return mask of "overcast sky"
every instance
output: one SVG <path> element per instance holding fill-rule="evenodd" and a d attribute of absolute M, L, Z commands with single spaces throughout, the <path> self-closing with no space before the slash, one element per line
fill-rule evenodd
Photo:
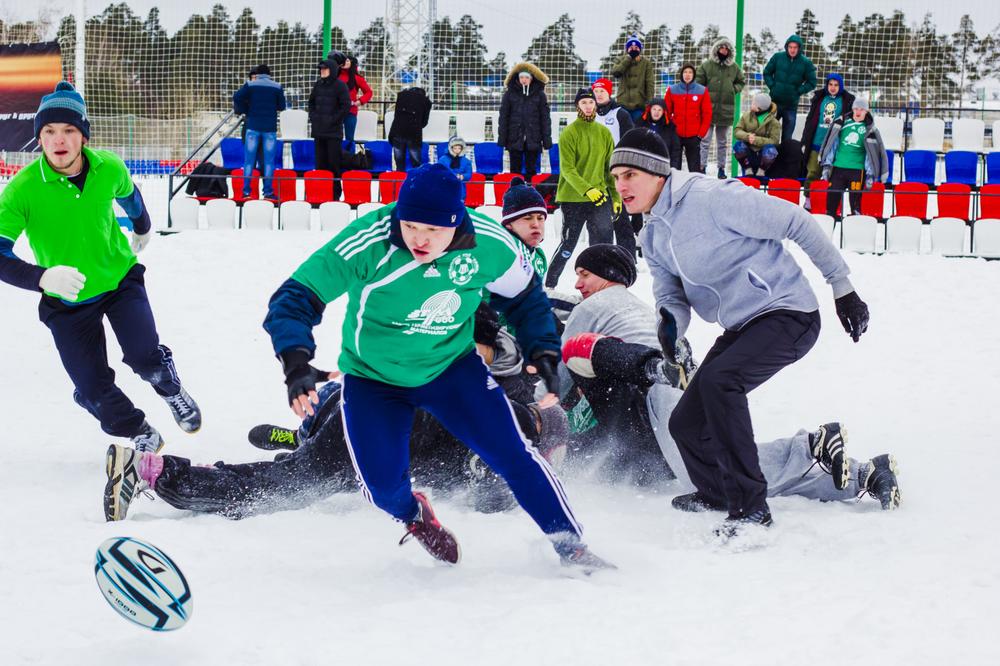
<path fill-rule="evenodd" d="M 588 63 L 588 68 L 594 69 L 616 36 L 628 10 L 633 9 L 639 13 L 647 30 L 666 22 L 674 35 L 682 24 L 693 23 L 697 33 L 708 23 L 719 24 L 723 33 L 732 37 L 735 30 L 735 0 L 628 0 L 624 3 L 599 0 L 437 0 L 438 17 L 449 16 L 456 19 L 467 12 L 484 25 L 484 34 L 490 56 L 503 49 L 510 64 L 523 53 L 532 39 L 561 14 L 568 12 L 576 18 L 576 50 Z M 887 15 L 897 8 L 903 8 L 910 22 L 918 22 L 925 13 L 931 13 L 940 30 L 950 33 L 956 29 L 961 15 L 970 13 L 980 35 L 1000 25 L 1000 3 L 995 0 L 956 0 L 944 3 L 939 0 L 839 0 L 815 3 L 784 0 L 746 0 L 746 31 L 756 34 L 767 25 L 781 39 L 791 32 L 805 8 L 811 8 L 818 18 L 826 40 L 832 39 L 843 16 L 849 12 L 855 20 L 876 11 Z M 318 27 L 322 24 L 323 0 L 219 0 L 235 19 L 244 6 L 251 6 L 260 24 L 267 25 L 282 19 Z M 171 33 L 177 30 L 194 11 L 206 12 L 215 2 L 211 0 L 126 0 L 133 10 L 144 16 L 152 6 L 159 6 L 164 27 Z M 333 0 L 334 21 L 352 38 L 374 18 L 383 14 L 385 0 Z M 39 6 L 50 8 L 57 18 L 74 11 L 76 0 L 0 0 L 0 19 L 22 19 L 36 17 Z M 86 0 L 88 15 L 99 13 L 109 4 L 110 0 Z"/>

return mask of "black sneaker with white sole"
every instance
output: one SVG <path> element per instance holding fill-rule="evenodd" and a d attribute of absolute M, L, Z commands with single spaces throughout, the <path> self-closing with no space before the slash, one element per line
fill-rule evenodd
<path fill-rule="evenodd" d="M 161 396 L 167 404 L 178 426 L 186 433 L 194 433 L 198 431 L 202 424 L 202 416 L 199 407 L 183 387 L 177 394 L 172 396 Z"/>
<path fill-rule="evenodd" d="M 845 450 L 845 446 L 847 442 L 847 429 L 839 423 L 833 422 L 819 426 L 816 432 L 809 435 L 810 448 L 812 455 L 823 470 L 832 475 L 835 488 L 839 490 L 845 489 L 849 482 L 849 465 Z"/>
<path fill-rule="evenodd" d="M 883 510 L 894 510 L 899 508 L 901 501 L 901 496 L 898 483 L 898 471 L 895 457 L 889 454 L 883 454 L 876 457 L 863 466 L 859 473 L 859 485 L 864 493 L 868 494 L 879 501 Z"/>
<path fill-rule="evenodd" d="M 727 507 L 712 500 L 699 492 L 695 491 L 690 493 L 677 496 L 672 499 L 671 504 L 674 509 L 687 512 L 722 511 L 727 510 Z"/>

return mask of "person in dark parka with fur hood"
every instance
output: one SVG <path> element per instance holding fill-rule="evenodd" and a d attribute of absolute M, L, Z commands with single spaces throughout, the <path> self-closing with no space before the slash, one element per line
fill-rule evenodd
<path fill-rule="evenodd" d="M 735 61 L 735 50 L 729 38 L 723 36 L 716 40 L 711 47 L 709 57 L 699 65 L 696 71 L 695 81 L 707 88 L 712 106 L 712 124 L 702 140 L 700 148 L 701 164 L 703 168 L 707 165 L 713 134 L 715 138 L 718 176 L 724 178 L 729 145 L 729 133 L 737 116 L 735 101 L 736 95 L 742 91 L 745 83 L 744 75 L 739 65 Z"/>
<path fill-rule="evenodd" d="M 542 148 L 548 149 L 552 147 L 550 109 L 544 89 L 549 80 L 546 74 L 533 64 L 524 62 L 515 65 L 508 74 L 505 80 L 506 89 L 503 95 L 499 115 L 497 137 L 499 144 L 508 150 L 510 157 L 510 172 L 524 174 L 528 182 L 537 172 L 537 165 Z"/>

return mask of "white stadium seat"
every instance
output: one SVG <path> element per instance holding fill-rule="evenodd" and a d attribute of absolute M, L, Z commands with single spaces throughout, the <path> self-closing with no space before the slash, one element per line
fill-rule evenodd
<path fill-rule="evenodd" d="M 812 215 L 828 238 L 832 238 L 835 224 L 834 218 L 825 214 L 813 213 Z"/>
<path fill-rule="evenodd" d="M 1000 257 L 1000 219 L 991 219 L 987 218 L 976 221 L 973 230 L 974 245 L 972 254 L 983 257 Z"/>
<path fill-rule="evenodd" d="M 484 205 L 476 209 L 477 211 L 498 221 L 502 218 L 502 207 L 495 205 Z"/>
<path fill-rule="evenodd" d="M 795 140 L 800 141 L 804 132 L 805 122 L 807 114 L 797 114 L 796 119 L 796 123 L 792 138 Z"/>
<path fill-rule="evenodd" d="M 376 112 L 363 109 L 359 109 L 357 116 L 357 124 L 355 132 L 355 141 L 360 142 L 365 142 L 377 140 L 377 126 L 378 116 Z"/>
<path fill-rule="evenodd" d="M 917 118 L 912 123 L 912 134 L 910 142 L 908 146 L 908 150 L 928 150 L 940 153 L 943 149 L 944 133 L 944 120 L 937 118 Z"/>
<path fill-rule="evenodd" d="M 876 252 L 877 222 L 875 218 L 867 215 L 851 215 L 844 217 L 842 223 L 842 249 L 858 252 Z"/>
<path fill-rule="evenodd" d="M 244 202 L 242 209 L 242 228 L 246 230 L 273 230 L 274 202 L 267 200 L 256 200 L 252 199 Z"/>
<path fill-rule="evenodd" d="M 392 124 L 394 117 L 394 111 L 386 111 L 384 115 L 384 127 L 385 139 L 388 139 L 389 134 Z"/>
<path fill-rule="evenodd" d="M 209 229 L 235 229 L 237 220 L 236 214 L 237 210 L 235 201 L 228 199 L 213 199 L 205 203 L 205 210 L 207 225 Z"/>
<path fill-rule="evenodd" d="M 904 124 L 904 119 L 895 117 L 875 116 L 875 124 L 883 139 L 884 147 L 888 150 L 892 151 L 897 154 L 903 152 Z"/>
<path fill-rule="evenodd" d="M 886 221 L 886 251 L 894 253 L 919 253 L 922 223 L 919 218 L 908 216 L 893 216 Z"/>
<path fill-rule="evenodd" d="M 967 253 L 966 235 L 967 225 L 962 219 L 950 217 L 934 218 L 930 223 L 930 230 L 931 252 L 935 254 L 950 255 L 963 255 Z"/>
<path fill-rule="evenodd" d="M 310 139 L 308 129 L 308 114 L 305 110 L 287 109 L 279 113 L 280 139 L 283 141 L 305 139 Z"/>
<path fill-rule="evenodd" d="M 346 202 L 331 201 L 322 203 L 319 208 L 321 230 L 326 231 L 330 231 L 339 232 L 353 220 L 353 212 L 350 207 Z"/>
<path fill-rule="evenodd" d="M 450 126 L 451 111 L 431 111 L 430 113 L 427 125 L 423 130 L 423 141 L 427 143 L 434 143 L 445 142 L 449 140 L 451 135 Z"/>
<path fill-rule="evenodd" d="M 992 151 L 1000 151 L 1000 120 L 998 120 L 993 122 L 992 129 Z"/>
<path fill-rule="evenodd" d="M 455 111 L 456 123 L 456 134 L 469 144 L 482 143 L 486 141 L 486 122 L 487 116 L 486 112 L 480 111 Z"/>
<path fill-rule="evenodd" d="M 310 228 L 310 221 L 312 209 L 311 205 L 305 201 L 286 201 L 281 204 L 279 211 L 279 216 L 280 228 L 284 230 L 303 231 L 308 231 Z"/>
<path fill-rule="evenodd" d="M 379 202 L 368 202 L 359 204 L 355 215 L 359 218 L 375 210 L 377 210 L 385 205 Z"/>
<path fill-rule="evenodd" d="M 171 229 L 197 229 L 200 208 L 200 204 L 198 200 L 194 198 L 185 196 L 175 196 L 170 205 Z"/>
<path fill-rule="evenodd" d="M 553 144 L 557 144 L 559 139 L 560 129 L 560 119 L 566 119 L 566 127 L 575 120 L 577 116 L 577 112 L 553 112 L 550 114 L 551 124 L 551 136 Z"/>
<path fill-rule="evenodd" d="M 970 151 L 979 153 L 984 151 L 985 137 L 985 124 L 983 120 L 972 118 L 962 118 L 952 121 L 952 150 L 957 150 Z"/>
<path fill-rule="evenodd" d="M 545 228 L 545 235 L 546 239 L 552 238 L 557 239 L 561 237 L 563 218 L 561 209 L 557 209 L 547 216 Z"/>

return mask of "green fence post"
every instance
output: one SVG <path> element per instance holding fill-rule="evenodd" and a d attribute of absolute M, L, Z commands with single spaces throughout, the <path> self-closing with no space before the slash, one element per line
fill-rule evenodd
<path fill-rule="evenodd" d="M 743 69 L 744 63 L 743 53 L 744 31 L 744 0 L 737 0 L 736 31 L 735 56 L 737 64 L 744 73 L 744 79 L 748 73 Z M 742 95 L 739 91 L 735 97 L 734 131 L 742 112 Z M 731 162 L 731 173 L 734 177 L 738 170 L 738 165 L 734 152 Z"/>
<path fill-rule="evenodd" d="M 324 0 L 324 7 L 323 30 L 324 31 L 323 40 L 324 48 L 322 56 L 324 59 L 332 47 L 332 39 L 331 35 L 332 25 L 332 0 Z"/>

